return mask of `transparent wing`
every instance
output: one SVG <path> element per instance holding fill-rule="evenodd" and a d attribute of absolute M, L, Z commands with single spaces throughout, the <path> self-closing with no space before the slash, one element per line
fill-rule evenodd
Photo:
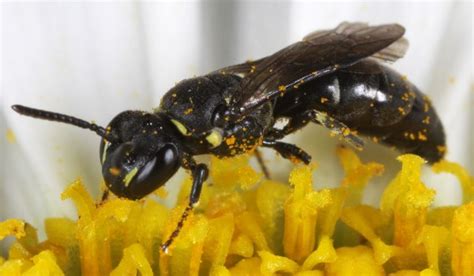
<path fill-rule="evenodd" d="M 344 22 L 334 29 L 314 32 L 308 35 L 302 40 L 283 49 L 272 55 L 256 61 L 224 68 L 217 72 L 236 74 L 243 77 L 240 98 L 237 105 L 241 114 L 247 113 L 262 104 L 292 90 L 305 83 L 321 76 L 352 65 L 365 58 L 372 57 L 386 61 L 394 61 L 403 56 L 408 44 L 402 37 L 405 31 L 403 27 L 397 24 L 370 26 L 364 23 L 350 23 Z"/>
<path fill-rule="evenodd" d="M 250 60 L 244 63 L 230 66 L 219 69 L 210 73 L 211 74 L 219 73 L 222 74 L 229 74 L 238 76 L 242 78 L 244 78 L 255 72 L 257 66 L 263 62 L 266 58 L 266 57 L 261 59 L 253 61 L 254 60 Z"/>

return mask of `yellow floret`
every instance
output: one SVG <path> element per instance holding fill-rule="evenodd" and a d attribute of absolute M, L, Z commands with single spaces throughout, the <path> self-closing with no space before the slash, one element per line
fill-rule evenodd
<path fill-rule="evenodd" d="M 235 157 L 231 159 L 219 159 L 215 157 L 212 157 L 211 162 L 214 169 L 210 171 L 210 173 L 214 183 L 219 186 L 231 186 L 227 188 L 239 187 L 245 190 L 252 188 L 256 184 L 257 184 L 262 175 L 254 170 L 252 168 L 248 163 L 249 156 L 245 155 L 241 155 Z"/>
<path fill-rule="evenodd" d="M 144 248 L 139 244 L 134 244 L 124 249 L 123 253 L 123 257 L 118 265 L 110 274 L 111 276 L 130 275 L 137 275 L 137 272 L 140 272 L 140 275 L 145 276 L 152 276 L 153 272 L 147 259 L 144 253 Z"/>
<path fill-rule="evenodd" d="M 231 275 L 254 276 L 258 276 L 262 275 L 261 271 L 260 273 L 261 261 L 259 257 L 250 257 L 252 258 L 243 259 L 239 262 L 233 267 L 229 269 Z"/>
<path fill-rule="evenodd" d="M 437 173 L 445 172 L 450 173 L 456 176 L 460 182 L 461 186 L 463 190 L 463 203 L 468 203 L 474 200 L 474 178 L 470 176 L 466 169 L 456 163 L 443 160 L 433 165 L 432 169 Z"/>
<path fill-rule="evenodd" d="M 394 246 L 389 246 L 382 241 L 380 237 L 376 234 L 376 230 L 385 223 L 384 218 L 380 212 L 372 207 L 368 206 L 360 205 L 353 207 L 349 207 L 344 209 L 341 217 L 342 221 L 354 229 L 370 242 L 374 251 L 374 257 L 378 265 L 379 264 L 383 264 L 396 254 L 399 249 Z"/>
<path fill-rule="evenodd" d="M 403 247 L 408 247 L 414 240 L 425 223 L 427 211 L 433 200 L 435 194 L 434 190 L 429 189 L 420 181 L 421 173 L 421 167 L 425 161 L 421 158 L 415 155 L 407 154 L 398 158 L 402 163 L 402 170 L 390 184 L 384 192 L 381 203 L 381 208 L 385 215 L 394 216 L 394 244 Z"/>
<path fill-rule="evenodd" d="M 8 260 L 4 262 L 0 265 L 0 276 L 8 276 L 13 275 L 11 276 L 21 275 L 22 271 L 27 269 L 25 268 L 27 267 L 31 267 L 32 263 L 28 261 L 21 259 L 11 259 L 13 260 Z"/>
<path fill-rule="evenodd" d="M 50 218 L 45 221 L 47 240 L 39 242 L 36 229 L 21 220 L 8 220 L 0 223 L 0 240 L 8 236 L 16 236 L 8 251 L 8 260 L 0 256 L 0 275 L 137 275 L 215 275 L 219 276 L 238 275 L 378 275 L 474 275 L 474 203 L 468 203 L 460 207 L 439 207 L 430 209 L 435 193 L 421 182 L 421 168 L 424 162 L 421 158 L 410 154 L 399 156 L 403 167 L 386 189 L 382 197 L 379 209 L 361 204 L 360 199 L 369 180 L 383 171 L 383 165 L 363 161 L 349 148 L 339 148 L 338 152 L 344 172 L 340 188 L 315 190 L 312 176 L 315 165 L 299 166 L 290 173 L 289 184 L 265 180 L 248 163 L 249 156 L 242 156 L 236 159 L 212 160 L 211 175 L 203 189 L 199 204 L 189 215 L 167 251 L 163 252 L 159 247 L 174 232 L 188 202 L 191 179 L 186 177 L 179 194 L 177 205 L 171 210 L 150 198 L 134 201 L 112 197 L 103 202 L 95 202 L 78 179 L 62 193 L 63 199 L 72 199 L 78 212 L 77 220 L 65 218 Z M 437 172 L 449 172 L 456 175 L 462 184 L 465 200 L 472 199 L 472 178 L 465 169 L 454 163 L 443 161 L 432 167 Z"/>
<path fill-rule="evenodd" d="M 278 272 L 290 273 L 294 273 L 298 271 L 299 266 L 296 262 L 288 258 L 280 256 L 275 255 L 267 251 L 259 251 L 258 254 L 261 258 L 261 262 L 260 269 L 262 275 L 273 275 Z"/>
<path fill-rule="evenodd" d="M 206 236 L 209 230 L 209 222 L 203 215 L 190 215 L 180 233 L 179 238 L 175 240 L 167 252 L 160 251 L 160 256 L 159 265 L 161 275 L 197 275 L 199 271 Z M 163 237 L 167 239 L 175 229 L 184 209 L 184 206 L 179 206 L 172 210 L 167 224 L 166 224 Z"/>
<path fill-rule="evenodd" d="M 439 266 L 439 252 L 449 250 L 448 247 L 449 234 L 449 230 L 443 227 L 425 225 L 422 230 L 418 238 L 420 243 L 422 243 L 425 248 L 428 264 L 429 269 L 438 275 L 440 271 Z"/>
<path fill-rule="evenodd" d="M 302 166 L 292 171 L 290 175 L 290 183 L 294 186 L 294 190 L 287 200 L 284 206 L 285 215 L 284 234 L 284 252 L 286 256 L 298 262 L 302 261 L 314 250 L 316 239 L 315 235 L 318 210 L 330 204 L 332 199 L 330 191 L 326 189 L 319 192 L 313 190 L 312 185 L 312 166 Z"/>
<path fill-rule="evenodd" d="M 363 164 L 355 153 L 355 152 L 345 147 L 337 147 L 337 153 L 340 159 L 345 175 L 344 179 L 342 181 L 342 186 L 348 187 L 349 191 L 349 196 L 346 200 L 346 206 L 360 204 L 363 192 L 369 181 L 373 177 L 382 174 L 384 170 L 384 166 L 380 164 L 373 162 Z"/>
<path fill-rule="evenodd" d="M 214 218 L 209 220 L 209 227 L 206 239 L 204 245 L 203 259 L 209 262 L 212 267 L 216 267 L 224 265 L 227 257 L 229 253 L 230 248 L 234 231 L 234 216 L 232 213 L 228 213 L 216 218 Z"/>
<path fill-rule="evenodd" d="M 0 240 L 3 240 L 6 236 L 13 235 L 14 235 L 17 239 L 22 237 L 25 236 L 25 232 L 24 228 L 25 226 L 25 222 L 21 220 L 15 219 L 9 219 L 2 222 L 0 222 Z"/>
<path fill-rule="evenodd" d="M 322 236 L 319 242 L 317 249 L 310 254 L 303 263 L 302 268 L 304 270 L 310 270 L 317 266 L 318 264 L 323 263 L 331 263 L 337 261 L 337 256 L 336 251 L 333 246 L 333 241 L 327 236 Z"/>
<path fill-rule="evenodd" d="M 344 247 L 338 248 L 336 251 L 337 257 L 336 261 L 331 263 L 326 264 L 325 268 L 326 272 L 326 275 L 330 276 L 334 275 L 341 276 L 352 276 L 369 275 L 373 276 L 380 275 L 385 275 L 384 270 L 382 266 L 376 262 L 374 257 L 373 252 L 369 247 L 363 246 L 357 246 L 352 248 Z"/>
<path fill-rule="evenodd" d="M 262 227 L 269 245 L 273 252 L 277 252 L 281 254 L 283 251 L 283 245 L 280 241 L 283 239 L 284 219 L 283 212 L 284 204 L 290 193 L 290 187 L 284 184 L 272 181 L 266 180 L 257 188 L 255 202 L 262 221 Z"/>
<path fill-rule="evenodd" d="M 452 268 L 456 275 L 474 275 L 474 201 L 458 208 L 455 212 L 452 227 Z"/>
<path fill-rule="evenodd" d="M 257 216 L 253 213 L 247 211 L 242 213 L 236 217 L 236 223 L 235 227 L 239 232 L 244 234 L 251 239 L 255 246 L 256 250 L 270 250 L 264 234 L 262 228 L 258 222 Z"/>
<path fill-rule="evenodd" d="M 232 242 L 229 249 L 229 255 L 236 255 L 248 258 L 254 255 L 254 248 L 252 240 L 246 235 L 242 234 L 239 234 Z"/>
<path fill-rule="evenodd" d="M 21 274 L 24 276 L 36 276 L 45 275 L 54 276 L 58 276 L 65 275 L 56 263 L 56 258 L 54 254 L 50 251 L 42 251 L 37 255 L 32 258 L 34 265 L 26 271 Z"/>

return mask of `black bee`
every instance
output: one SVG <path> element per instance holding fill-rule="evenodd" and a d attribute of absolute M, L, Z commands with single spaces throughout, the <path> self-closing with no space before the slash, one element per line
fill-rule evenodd
<path fill-rule="evenodd" d="M 194 155 L 211 154 L 221 157 L 229 157 L 254 151 L 259 146 L 272 148 L 284 157 L 309 163 L 311 156 L 295 145 L 278 141 L 311 122 L 319 124 L 341 135 L 348 142 L 358 148 L 364 146 L 359 134 L 394 147 L 401 151 L 415 153 L 432 163 L 442 159 L 445 149 L 445 135 L 439 118 L 427 97 L 401 75 L 378 61 L 392 62 L 403 56 L 408 42 L 403 38 L 404 28 L 397 24 L 373 26 L 361 23 L 343 23 L 332 30 L 318 31 L 307 35 L 304 39 L 262 59 L 224 68 L 200 77 L 183 80 L 164 95 L 159 106 L 154 112 L 134 111 L 125 111 L 117 115 L 106 128 L 66 115 L 15 105 L 11 107 L 18 113 L 37 118 L 61 122 L 92 130 L 102 137 L 100 148 L 102 171 L 108 189 L 118 196 L 138 200 L 165 184 L 181 166 L 192 173 L 193 182 L 188 205 L 176 229 L 162 245 L 162 249 L 166 250 L 178 234 L 187 216 L 199 199 L 202 185 L 209 175 L 206 164 L 199 164 L 193 159 Z M 274 123 L 283 118 L 289 119 L 284 128 L 276 128 Z"/>

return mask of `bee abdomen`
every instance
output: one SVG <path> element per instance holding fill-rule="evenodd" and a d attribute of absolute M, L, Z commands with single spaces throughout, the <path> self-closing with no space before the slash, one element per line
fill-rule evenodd
<path fill-rule="evenodd" d="M 416 154 L 433 163 L 442 159 L 446 151 L 445 136 L 443 126 L 429 98 L 420 92 L 418 88 L 408 81 L 406 77 L 383 65 L 367 60 L 363 64 L 338 74 L 347 78 L 353 78 L 346 90 L 342 89 L 342 95 L 348 98 L 353 97 L 360 98 L 359 101 L 364 102 L 365 109 L 356 116 L 352 116 L 348 119 L 343 118 L 347 112 L 336 112 L 336 117 L 353 129 L 377 142 L 381 142 L 402 151 Z M 380 70 L 380 74 L 369 74 L 371 69 L 376 69 Z M 358 92 L 363 84 L 365 94 Z M 348 109 L 343 107 L 338 110 Z M 369 71 L 363 72 L 361 69 Z"/>
<path fill-rule="evenodd" d="M 371 60 L 365 60 L 357 64 L 320 78 L 300 88 L 299 93 L 289 93 L 277 101 L 275 108 L 275 117 L 283 117 L 296 118 L 307 110 L 313 109 L 323 112 L 329 116 L 361 134 L 376 142 L 381 142 L 404 152 L 416 153 L 431 163 L 438 161 L 443 157 L 446 149 L 444 129 L 436 112 L 432 106 L 429 99 L 403 76 L 389 68 Z"/>
<path fill-rule="evenodd" d="M 361 133 L 365 134 L 377 142 L 379 141 L 394 147 L 402 151 L 416 154 L 422 157 L 431 163 L 436 162 L 443 158 L 446 151 L 446 143 L 444 129 L 442 124 L 436 112 L 427 96 L 416 90 L 416 97 L 413 106 L 406 116 L 396 124 L 383 127 L 368 128 L 360 129 Z"/>

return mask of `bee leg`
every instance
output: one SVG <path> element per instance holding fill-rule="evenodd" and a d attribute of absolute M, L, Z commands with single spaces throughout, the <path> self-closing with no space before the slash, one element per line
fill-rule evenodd
<path fill-rule="evenodd" d="M 304 127 L 310 122 L 311 122 L 314 116 L 314 115 L 311 110 L 302 113 L 295 114 L 291 117 L 289 119 L 288 123 L 281 129 L 276 128 L 272 128 L 266 136 L 272 139 L 273 140 L 279 140 L 292 133 Z"/>
<path fill-rule="evenodd" d="M 108 199 L 109 195 L 109 189 L 106 188 L 103 192 L 101 197 L 101 201 L 100 202 L 102 203 L 106 201 Z"/>
<path fill-rule="evenodd" d="M 270 179 L 270 175 L 268 170 L 265 164 L 260 151 L 257 148 L 254 153 L 255 153 L 255 156 L 259 164 L 261 169 L 264 174 L 265 178 Z"/>
<path fill-rule="evenodd" d="M 271 148 L 275 150 L 286 159 L 294 160 L 302 162 L 306 164 L 309 164 L 311 160 L 311 156 L 303 150 L 298 147 L 295 145 L 287 143 L 270 140 L 264 140 L 262 146 Z"/>
<path fill-rule="evenodd" d="M 189 156 L 185 156 L 185 162 L 183 162 L 183 168 L 191 170 L 193 179 L 193 183 L 192 185 L 188 204 L 185 209 L 175 229 L 171 234 L 167 240 L 161 245 L 161 250 L 166 253 L 168 252 L 168 248 L 173 242 L 179 234 L 187 218 L 199 200 L 202 188 L 203 182 L 207 179 L 208 175 L 208 169 L 206 165 L 202 164 L 198 164 Z"/>
<path fill-rule="evenodd" d="M 343 123 L 334 119 L 334 118 L 328 116 L 326 113 L 315 110 L 308 110 L 302 114 L 298 114 L 291 118 L 288 124 L 282 129 L 272 129 L 267 136 L 274 140 L 278 140 L 300 129 L 308 124 L 308 122 L 313 122 L 321 125 L 329 129 L 334 133 L 342 136 L 346 142 L 347 142 L 355 148 L 361 151 L 364 145 L 363 140 L 351 131 L 350 128 Z"/>
<path fill-rule="evenodd" d="M 343 123 L 334 119 L 326 114 L 326 113 L 315 110 L 310 110 L 308 113 L 308 117 L 311 117 L 311 120 L 315 123 L 321 124 L 323 126 L 329 129 L 334 133 L 342 136 L 344 140 L 355 148 L 359 150 L 363 150 L 364 143 L 362 139 L 352 132 L 350 128 Z"/>

